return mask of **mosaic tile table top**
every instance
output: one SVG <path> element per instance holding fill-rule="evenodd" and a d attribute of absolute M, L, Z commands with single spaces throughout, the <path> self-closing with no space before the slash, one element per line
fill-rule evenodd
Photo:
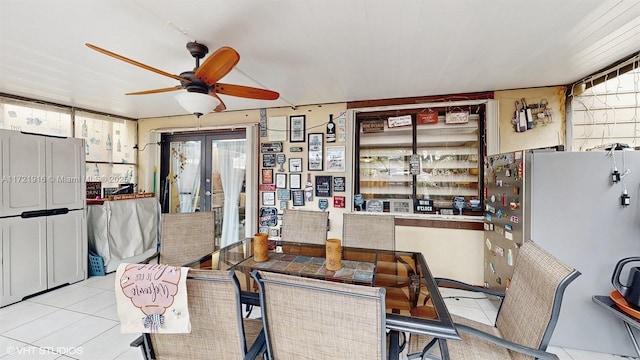
<path fill-rule="evenodd" d="M 323 257 L 317 257 L 277 253 L 269 253 L 269 260 L 262 262 L 255 262 L 252 257 L 245 260 L 236 266 L 289 274 L 301 276 L 328 278 L 333 278 L 349 282 L 368 283 L 372 285 L 375 268 L 375 264 L 371 262 L 367 262 L 346 260 L 342 260 L 342 268 L 336 271 L 328 270 L 325 265 L 326 259 Z"/>

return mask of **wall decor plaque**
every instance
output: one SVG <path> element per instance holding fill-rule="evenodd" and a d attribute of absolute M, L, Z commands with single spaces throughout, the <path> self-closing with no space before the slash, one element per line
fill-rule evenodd
<path fill-rule="evenodd" d="M 281 142 L 267 142 L 261 144 L 261 153 L 278 153 L 283 151 L 283 143 Z"/>

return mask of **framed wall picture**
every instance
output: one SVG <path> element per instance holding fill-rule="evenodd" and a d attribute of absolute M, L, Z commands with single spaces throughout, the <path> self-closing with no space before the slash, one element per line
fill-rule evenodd
<path fill-rule="evenodd" d="M 262 195 L 262 200 L 263 206 L 275 206 L 275 192 L 263 192 Z"/>
<path fill-rule="evenodd" d="M 345 186 L 346 184 L 345 179 L 347 178 L 343 177 L 333 177 L 333 191 L 336 192 L 345 192 Z"/>
<path fill-rule="evenodd" d="M 291 143 L 300 142 L 305 142 L 305 115 L 291 115 L 290 118 L 290 128 L 289 126 L 290 141 Z"/>
<path fill-rule="evenodd" d="M 268 129 L 268 137 L 270 141 L 286 141 L 286 116 L 280 116 L 278 117 L 269 117 L 268 120 L 267 131 Z"/>
<path fill-rule="evenodd" d="M 315 196 L 320 197 L 331 197 L 332 191 L 331 192 L 332 184 L 332 176 L 320 175 L 322 176 L 315 176 Z"/>
<path fill-rule="evenodd" d="M 302 190 L 293 190 L 292 192 L 292 196 L 293 206 L 304 206 L 305 202 L 304 195 L 304 191 Z"/>
<path fill-rule="evenodd" d="M 302 172 L 302 158 L 290 158 L 289 161 L 289 171 L 292 172 Z"/>
<path fill-rule="evenodd" d="M 262 169 L 262 184 L 273 184 L 273 169 Z"/>
<path fill-rule="evenodd" d="M 322 133 L 309 133 L 308 150 L 308 171 L 323 171 L 323 156 L 324 134 Z"/>
<path fill-rule="evenodd" d="M 287 187 L 287 174 L 283 173 L 276 173 L 276 188 L 279 189 L 286 189 Z"/>
<path fill-rule="evenodd" d="M 290 188 L 293 189 L 302 189 L 301 184 L 301 174 L 297 173 L 299 174 L 290 174 Z"/>
<path fill-rule="evenodd" d="M 326 172 L 345 172 L 345 146 L 327 146 L 326 151 L 326 159 L 327 165 Z"/>

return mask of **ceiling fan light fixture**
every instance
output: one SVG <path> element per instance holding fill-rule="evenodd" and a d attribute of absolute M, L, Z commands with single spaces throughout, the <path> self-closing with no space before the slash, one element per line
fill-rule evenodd
<path fill-rule="evenodd" d="M 216 97 L 210 95 L 197 92 L 183 92 L 176 95 L 175 98 L 180 105 L 187 111 L 199 117 L 205 114 L 212 112 L 220 103 Z"/>

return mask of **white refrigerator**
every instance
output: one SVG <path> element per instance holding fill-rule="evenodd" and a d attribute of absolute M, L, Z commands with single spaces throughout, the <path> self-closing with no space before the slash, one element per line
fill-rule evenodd
<path fill-rule="evenodd" d="M 27 296 L 65 284 L 84 280 L 87 275 L 87 240 L 85 198 L 85 160 L 83 139 L 51 137 L 4 130 L 0 130 L 0 265 L 0 307 L 22 300 Z"/>
<path fill-rule="evenodd" d="M 560 259 L 582 273 L 566 290 L 559 319 L 550 345 L 631 356 L 636 356 L 623 324 L 592 302 L 592 295 L 608 295 L 613 288 L 610 277 L 618 260 L 630 256 L 640 256 L 640 151 L 592 152 L 563 152 L 547 151 L 528 151 L 494 155 L 485 159 L 485 285 L 498 289 L 506 287 L 512 273 L 512 265 L 517 259 L 517 248 L 526 239 L 531 239 Z M 626 187 L 630 201 L 628 206 L 622 206 L 621 197 Z M 624 175 L 618 182 L 613 182 L 613 169 Z"/>

